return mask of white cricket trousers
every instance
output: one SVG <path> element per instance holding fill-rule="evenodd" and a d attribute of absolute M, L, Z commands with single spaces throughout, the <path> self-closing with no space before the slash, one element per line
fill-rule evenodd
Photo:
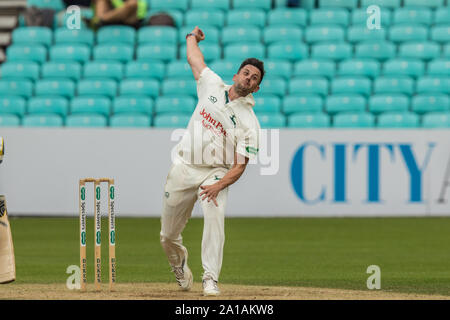
<path fill-rule="evenodd" d="M 204 216 L 204 224 L 201 255 L 203 270 L 204 268 L 203 279 L 210 277 L 214 280 L 218 281 L 222 263 L 224 242 L 225 238 L 224 229 L 224 221 L 225 209 L 227 200 L 228 188 L 223 189 L 216 198 L 218 207 L 212 201 L 208 202 L 208 198 L 203 201 L 198 197 L 202 190 L 200 186 L 214 184 L 226 174 L 227 168 L 196 167 L 181 163 L 177 163 L 172 165 L 167 178 L 164 190 L 163 203 L 163 210 L 161 218 L 161 227 L 160 238 L 161 244 L 167 256 L 171 266 L 181 266 L 186 250 L 182 243 L 182 238 L 181 234 L 188 220 L 191 216 L 195 202 L 199 199 Z"/>

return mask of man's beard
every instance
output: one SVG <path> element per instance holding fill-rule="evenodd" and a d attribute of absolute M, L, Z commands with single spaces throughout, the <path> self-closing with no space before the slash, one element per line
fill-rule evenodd
<path fill-rule="evenodd" d="M 249 88 L 247 89 L 239 84 L 238 82 L 235 86 L 235 90 L 238 95 L 241 96 L 245 97 L 246 96 L 252 92 L 253 92 L 253 88 Z"/>

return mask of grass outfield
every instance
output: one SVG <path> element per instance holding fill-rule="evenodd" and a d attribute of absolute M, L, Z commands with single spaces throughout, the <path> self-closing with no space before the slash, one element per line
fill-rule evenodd
<path fill-rule="evenodd" d="M 367 290 L 366 281 L 370 275 L 365 272 L 369 265 L 378 265 L 381 269 L 381 290 L 399 292 L 450 295 L 450 218 L 325 218 L 321 219 L 291 218 L 226 218 L 226 239 L 223 264 L 220 282 L 232 284 L 298 286 Z M 65 283 L 68 276 L 65 272 L 69 265 L 79 265 L 78 218 L 10 218 L 15 247 L 17 283 Z M 175 282 L 159 242 L 160 221 L 156 218 L 117 218 L 116 226 L 117 232 L 117 279 L 118 283 L 131 282 Z M 184 242 L 189 251 L 189 265 L 194 274 L 194 281 L 200 282 L 202 272 L 200 255 L 203 220 L 196 218 L 189 221 L 183 234 Z M 88 281 L 93 284 L 93 219 L 88 219 Z M 103 231 L 103 281 L 107 282 L 108 269 L 107 260 L 107 219 L 102 220 Z"/>

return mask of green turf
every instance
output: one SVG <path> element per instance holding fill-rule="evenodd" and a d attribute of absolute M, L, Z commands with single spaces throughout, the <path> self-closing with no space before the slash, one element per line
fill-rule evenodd
<path fill-rule="evenodd" d="M 261 285 L 305 286 L 367 290 L 366 281 L 369 276 L 366 272 L 368 265 L 378 265 L 381 269 L 381 289 L 388 291 L 450 295 L 450 218 L 336 218 L 332 219 L 280 218 L 267 219 L 257 218 L 227 218 L 226 223 L 226 241 L 224 251 L 224 259 L 220 281 L 225 283 Z M 79 265 L 78 220 L 74 218 L 11 218 L 16 258 L 18 283 L 64 283 L 67 278 L 66 269 L 70 264 Z M 118 282 L 174 282 L 173 276 L 159 242 L 160 220 L 156 219 L 117 218 L 117 272 Z M 184 242 L 189 250 L 189 264 L 193 272 L 195 281 L 200 281 L 202 272 L 200 255 L 203 219 L 191 219 L 183 234 Z M 88 221 L 88 280 L 93 283 L 93 219 Z M 103 220 L 103 281 L 107 281 L 107 221 Z"/>

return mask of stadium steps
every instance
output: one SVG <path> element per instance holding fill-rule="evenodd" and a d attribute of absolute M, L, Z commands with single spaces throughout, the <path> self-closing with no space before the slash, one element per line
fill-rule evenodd
<path fill-rule="evenodd" d="M 1 15 L 6 15 L 17 16 L 20 12 L 26 8 L 27 4 L 27 0 L 1 0 L 0 3 L 0 9 Z"/>

